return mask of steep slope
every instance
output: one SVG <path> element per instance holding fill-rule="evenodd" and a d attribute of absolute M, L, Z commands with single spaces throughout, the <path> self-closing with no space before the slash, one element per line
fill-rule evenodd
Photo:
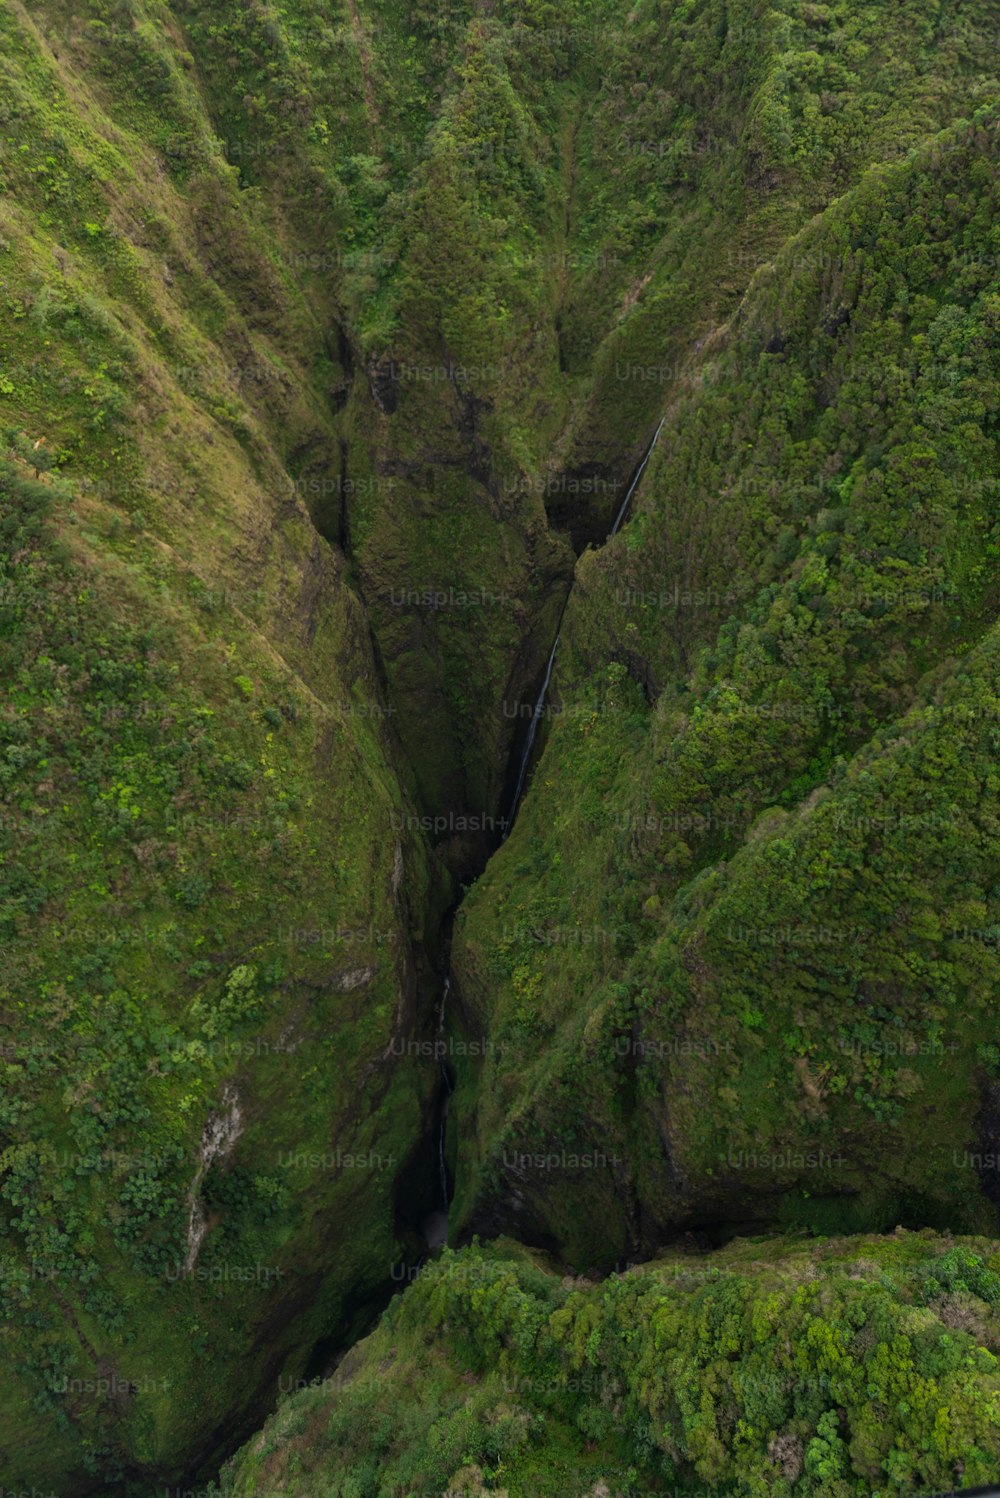
<path fill-rule="evenodd" d="M 471 21 L 422 158 L 405 193 L 386 200 L 383 232 L 370 243 L 380 273 L 374 307 L 360 334 L 372 389 L 347 409 L 376 441 L 350 521 L 365 592 L 428 811 L 496 817 L 506 761 L 541 676 L 569 563 L 566 549 L 604 536 L 691 345 L 729 311 L 760 261 L 870 163 L 905 149 L 996 90 L 987 8 L 967 7 L 961 25 L 930 21 L 918 7 L 788 7 L 789 15 L 742 2 L 733 4 L 568 8 L 504 6 Z M 455 849 L 463 873 L 476 862 Z M 891 53 L 894 84 L 883 84 Z"/>
<path fill-rule="evenodd" d="M 993 1481 L 1000 1466 L 997 1353 L 1000 1282 L 995 1242 L 898 1233 L 893 1237 L 832 1241 L 820 1246 L 777 1240 L 745 1240 L 709 1257 L 675 1256 L 612 1277 L 601 1285 L 557 1278 L 513 1245 L 467 1249 L 427 1269 L 330 1379 L 294 1394 L 222 1475 L 221 1493 L 238 1498 L 305 1498 L 314 1493 L 504 1494 L 512 1498 L 706 1492 L 867 1498 L 880 1491 L 931 1492 Z"/>
<path fill-rule="evenodd" d="M 4 535 L 15 561 L 3 581 L 3 946 L 2 1286 L 8 1371 L 0 1422 L 4 1477 L 86 1492 L 87 1479 L 136 1471 L 180 1476 L 234 1438 L 272 1399 L 281 1370 L 303 1368 L 312 1343 L 338 1327 L 347 1335 L 367 1294 L 377 1291 L 402 1253 L 393 1186 L 428 1122 L 432 1073 L 388 1054 L 415 1027 L 417 918 L 403 894 L 404 866 L 420 879 L 420 856 L 404 837 L 388 842 L 384 827 L 404 812 L 378 733 L 351 715 L 370 664 L 334 565 L 313 561 L 326 599 L 313 610 L 315 661 L 326 656 L 330 677 L 320 696 L 242 619 L 236 657 L 231 620 L 184 600 L 195 581 L 152 536 L 114 539 L 109 514 L 70 491 L 0 475 Z"/>
<path fill-rule="evenodd" d="M 761 271 L 736 315 L 692 364 L 649 466 L 637 515 L 611 545 L 582 557 L 563 633 L 547 746 L 514 833 L 462 906 L 454 964 L 470 1033 L 489 1040 L 481 1076 L 467 1076 L 459 1154 L 460 1216 L 473 1223 L 503 1222 L 584 1262 L 607 1261 L 681 1227 L 796 1220 L 820 1230 L 928 1222 L 979 1229 L 993 1223 L 994 1173 L 976 1174 L 977 1138 L 992 1129 L 997 848 L 995 813 L 997 457 L 996 117 L 991 114 L 867 178 Z M 537 1172 L 531 1158 L 561 1147 L 606 1158 L 602 1169 Z"/>
<path fill-rule="evenodd" d="M 599 0 L 567 6 L 504 4 L 483 12 L 453 4 L 434 14 L 395 4 L 327 10 L 299 0 L 279 11 L 185 4 L 177 9 L 219 133 L 246 180 L 277 200 L 307 248 L 297 264 L 334 313 L 341 371 L 335 385 L 337 448 L 323 471 L 300 450 L 317 523 L 350 551 L 381 652 L 421 806 L 453 868 L 474 873 L 497 840 L 508 757 L 524 727 L 519 709 L 536 687 L 572 566 L 572 550 L 604 534 L 690 346 L 731 309 L 757 264 L 873 161 L 897 154 L 996 90 L 988 5 L 965 3 L 959 17 L 907 5 L 761 7 L 755 0 L 625 9 Z"/>
<path fill-rule="evenodd" d="M 149 25 L 129 55 L 148 69 L 117 77 L 137 95 L 133 119 L 116 110 L 99 65 L 125 38 L 6 6 L 0 13 L 4 78 L 0 273 L 5 310 L 0 390 L 4 413 L 2 651 L 2 1118 L 0 1204 L 7 1379 L 0 1405 L 0 1468 L 5 1483 L 80 1493 L 141 1473 L 163 1484 L 214 1464 L 274 1401 L 280 1376 L 301 1374 L 318 1339 L 356 1334 L 398 1260 L 417 1252 L 420 1214 L 433 1203 L 432 1182 L 408 1167 L 431 1122 L 435 1069 L 405 1049 L 422 1021 L 418 987 L 447 888 L 419 834 L 365 618 L 340 555 L 312 527 L 294 454 L 331 449 L 325 326 L 277 249 L 289 230 L 246 190 L 217 147 L 175 30 Z M 168 171 L 149 115 L 186 144 Z"/>

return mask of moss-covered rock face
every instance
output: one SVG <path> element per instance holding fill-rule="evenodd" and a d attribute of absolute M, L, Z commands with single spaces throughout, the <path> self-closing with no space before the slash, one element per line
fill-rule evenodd
<path fill-rule="evenodd" d="M 335 445 L 298 443 L 293 458 L 318 525 L 351 553 L 392 692 L 422 817 L 453 868 L 473 873 L 497 839 L 507 758 L 523 724 L 518 709 L 538 683 L 577 549 L 606 535 L 642 451 L 692 346 L 732 310 L 756 266 L 872 162 L 895 156 L 991 94 L 991 35 L 985 10 L 966 4 L 960 22 L 901 5 L 761 8 L 752 0 L 699 6 L 619 5 L 603 0 L 491 7 L 323 6 L 300 0 L 275 12 L 188 2 L 174 17 L 211 105 L 213 124 L 244 186 L 281 206 L 285 261 L 328 311 L 325 333 Z M 188 134 L 169 141 L 182 172 L 190 168 Z M 128 38 L 128 56 L 153 43 L 142 27 Z"/>
<path fill-rule="evenodd" d="M 769 12 L 743 0 L 730 5 L 500 5 L 468 17 L 450 9 L 438 24 L 455 50 L 439 80 L 432 125 L 411 114 L 409 151 L 386 152 L 378 114 L 399 83 L 372 77 L 373 141 L 382 165 L 364 167 L 379 184 L 379 209 L 351 225 L 369 267 L 368 299 L 349 320 L 356 370 L 344 416 L 349 533 L 425 811 L 441 818 L 442 842 L 463 874 L 476 861 L 462 855 L 461 832 L 495 833 L 505 765 L 523 722 L 518 708 L 538 687 L 575 549 L 604 539 L 624 498 L 631 472 L 676 386 L 690 349 L 732 311 L 756 267 L 871 162 L 895 157 L 995 91 L 985 14 L 970 8 L 961 26 L 931 25 L 917 7 L 787 7 Z M 372 17 L 374 52 L 389 44 L 394 17 Z M 416 74 L 427 38 L 418 27 L 410 44 Z M 353 174 L 345 189 L 357 215 L 360 187 Z"/>
<path fill-rule="evenodd" d="M 555 1276 L 517 1247 L 468 1248 L 428 1268 L 330 1378 L 295 1393 L 222 1474 L 221 1492 L 234 1498 L 305 1498 L 314 1493 L 505 1494 L 510 1498 L 710 1492 L 862 1498 L 885 1491 L 938 1492 L 994 1481 L 1000 1464 L 999 1274 L 996 1242 L 900 1232 L 892 1236 L 829 1241 L 821 1246 L 787 1240 L 745 1240 L 709 1256 L 674 1256 L 617 1274 L 599 1285 Z"/>

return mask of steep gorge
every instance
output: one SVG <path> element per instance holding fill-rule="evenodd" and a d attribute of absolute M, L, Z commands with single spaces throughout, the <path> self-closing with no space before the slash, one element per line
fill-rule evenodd
<path fill-rule="evenodd" d="M 0 1414 L 4 1475 L 77 1493 L 207 1479 L 294 1380 L 329 1365 L 424 1252 L 420 1224 L 437 1202 L 442 929 L 465 883 L 454 935 L 446 1145 L 456 1237 L 511 1230 L 575 1268 L 602 1269 L 690 1232 L 996 1226 L 974 1171 L 948 1184 L 949 1152 L 967 1149 L 996 1046 L 981 1006 L 996 952 L 970 937 L 956 962 L 928 908 L 946 870 L 953 928 L 992 930 L 992 852 L 970 809 L 989 731 L 995 435 L 994 66 L 989 5 L 539 7 L 150 4 L 2 7 L 0 274 L 8 319 L 0 346 L 5 540 L 4 855 L 19 868 L 4 891 L 2 1285 L 14 1370 Z M 907 899 L 924 948 L 798 962 L 761 934 L 772 926 L 879 934 Z M 846 1155 L 829 1190 L 795 1168 L 720 1167 L 720 1154 L 827 1149 Z M 857 870 L 886 826 L 893 905 L 883 909 Z M 533 722 L 543 751 L 510 837 L 500 846 Z M 615 1155 L 603 1168 L 538 1173 L 532 1159 Z M 881 1065 L 884 1037 L 932 1047 L 902 1068 Z M 202 1148 L 237 1105 L 242 1127 L 210 1161 Z M 920 835 L 939 791 L 949 807 L 940 847 Z M 935 1109 L 948 1118 L 932 1171 L 920 1146 Z M 952 878 L 957 846 L 976 851 L 972 875 Z M 841 1037 L 830 1010 L 850 1002 L 858 1021 Z M 938 1045 L 963 1048 L 943 1083 Z M 624 528 L 611 531 L 647 458 Z"/>

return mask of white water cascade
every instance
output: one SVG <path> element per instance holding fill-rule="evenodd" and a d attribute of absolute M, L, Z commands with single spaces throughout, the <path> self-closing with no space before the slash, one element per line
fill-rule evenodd
<path fill-rule="evenodd" d="M 551 650 L 543 683 L 533 713 L 521 759 L 516 786 L 509 813 L 503 830 L 503 841 L 505 841 L 513 824 L 522 794 L 539 726 L 544 710 L 560 638 L 558 633 Z"/>
<path fill-rule="evenodd" d="M 630 486 L 610 532 L 611 538 L 617 533 L 623 521 L 631 499 L 639 483 L 657 442 L 665 420 L 665 416 L 660 421 L 653 438 Z"/>

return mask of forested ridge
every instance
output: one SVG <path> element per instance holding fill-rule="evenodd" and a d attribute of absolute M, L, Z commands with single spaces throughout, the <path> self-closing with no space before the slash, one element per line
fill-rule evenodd
<path fill-rule="evenodd" d="M 997 1274 L 986 1265 L 995 1245 L 899 1233 L 888 1239 L 831 1240 L 821 1246 L 750 1240 L 701 1259 L 674 1257 L 627 1270 L 598 1285 L 551 1275 L 514 1245 L 465 1249 L 428 1268 L 332 1376 L 296 1394 L 223 1475 L 222 1494 L 301 1495 L 323 1489 L 336 1493 L 615 1493 L 694 1492 L 839 1495 L 942 1490 L 959 1476 L 966 1486 L 994 1480 L 998 1455 L 996 1324 Z"/>

